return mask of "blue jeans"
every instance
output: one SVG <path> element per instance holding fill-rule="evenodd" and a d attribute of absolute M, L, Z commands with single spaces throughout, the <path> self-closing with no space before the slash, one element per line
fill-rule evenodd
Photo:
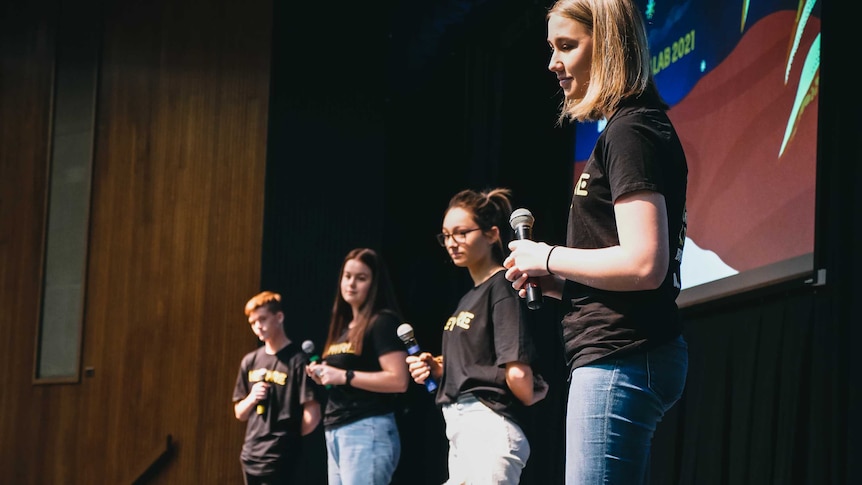
<path fill-rule="evenodd" d="M 327 450 L 328 478 L 328 485 L 389 485 L 400 458 L 401 444 L 394 414 L 390 413 L 385 415 L 374 416 L 333 428 L 324 430 Z"/>
<path fill-rule="evenodd" d="M 530 446 L 522 429 L 512 421 L 496 413 L 482 403 L 473 395 L 467 394 L 460 397 L 456 403 L 444 405 L 442 410 L 446 425 L 446 433 L 449 443 L 448 466 L 449 478 L 446 484 L 489 485 L 507 484 L 517 485 L 522 471 L 530 454 Z"/>
<path fill-rule="evenodd" d="M 612 358 L 572 370 L 566 414 L 566 453 L 565 476 L 566 485 L 595 485 L 604 484 L 634 485 L 646 483 L 651 441 L 655 430 L 665 413 L 682 395 L 688 367 L 687 343 L 680 337 L 655 349 L 614 359 Z"/>

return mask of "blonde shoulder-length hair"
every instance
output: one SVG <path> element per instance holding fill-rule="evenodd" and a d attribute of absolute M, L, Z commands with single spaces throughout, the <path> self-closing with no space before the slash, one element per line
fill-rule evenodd
<path fill-rule="evenodd" d="M 614 112 L 623 100 L 648 94 L 655 97 L 665 109 L 667 105 L 662 101 L 654 82 L 650 65 L 651 59 L 645 27 L 640 13 L 631 0 L 558 0 L 548 11 L 547 18 L 555 15 L 578 22 L 587 28 L 592 37 L 593 48 L 589 82 L 584 98 L 565 98 L 561 107 L 560 122 L 567 120 L 586 121 L 597 121 Z"/>

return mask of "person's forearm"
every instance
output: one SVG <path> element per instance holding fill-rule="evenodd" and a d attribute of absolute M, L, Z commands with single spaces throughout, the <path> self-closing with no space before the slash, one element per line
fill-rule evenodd
<path fill-rule="evenodd" d="M 242 400 L 236 402 L 234 406 L 235 410 L 235 415 L 238 420 L 243 421 L 247 421 L 256 403 L 251 401 L 250 396 Z"/>
<path fill-rule="evenodd" d="M 543 296 L 558 300 L 562 300 L 562 295 L 565 283 L 565 279 L 561 277 L 553 275 L 548 275 L 541 277 L 540 286 L 541 287 Z"/>
<path fill-rule="evenodd" d="M 303 407 L 303 412 L 301 428 L 301 432 L 302 436 L 306 436 L 315 430 L 319 423 L 321 418 L 320 409 L 320 404 L 316 401 L 312 401 L 304 404 Z"/>
<path fill-rule="evenodd" d="M 574 281 L 594 288 L 611 291 L 633 291 L 654 289 L 660 285 L 668 268 L 658 268 L 654 260 L 640 257 L 640 254 L 634 254 L 619 246 L 597 249 L 581 249 L 562 247 L 556 247 L 549 260 L 548 268 L 558 277 Z"/>
<path fill-rule="evenodd" d="M 350 385 L 353 387 L 373 392 L 386 393 L 400 393 L 406 391 L 409 383 L 407 373 L 401 374 L 392 372 L 382 371 L 373 372 L 355 371 Z"/>
<path fill-rule="evenodd" d="M 532 405 L 534 400 L 533 386 L 533 376 L 532 369 L 527 365 L 520 363 L 511 363 L 507 365 L 506 374 L 506 381 L 510 390 L 517 399 L 527 406 Z"/>

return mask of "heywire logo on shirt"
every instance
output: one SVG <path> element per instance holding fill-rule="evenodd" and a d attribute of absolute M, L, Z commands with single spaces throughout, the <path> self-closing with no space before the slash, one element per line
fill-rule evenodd
<path fill-rule="evenodd" d="M 467 311 L 463 311 L 456 316 L 450 317 L 444 326 L 444 331 L 452 331 L 457 326 L 467 330 L 470 328 L 470 323 L 476 316 L 472 313 Z"/>
<path fill-rule="evenodd" d="M 286 373 L 274 370 L 270 370 L 265 368 L 250 370 L 248 373 L 249 382 L 256 382 L 261 381 L 275 383 L 279 385 L 285 385 L 288 376 Z"/>
<path fill-rule="evenodd" d="M 578 196 L 587 196 L 588 192 L 586 189 L 587 185 L 587 181 L 590 177 L 590 174 L 586 173 L 582 173 L 579 178 L 577 183 L 575 187 L 574 194 Z"/>

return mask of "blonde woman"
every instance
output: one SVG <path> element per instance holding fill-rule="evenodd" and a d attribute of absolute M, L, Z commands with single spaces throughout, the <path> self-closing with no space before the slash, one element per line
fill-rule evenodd
<path fill-rule="evenodd" d="M 556 76 L 564 96 L 560 121 L 606 120 L 606 124 L 574 188 L 570 210 L 566 245 L 557 246 L 525 240 L 511 241 L 506 276 L 523 297 L 527 277 L 538 278 L 544 296 L 561 298 L 566 312 L 561 321 L 564 346 L 571 369 L 566 415 L 566 484 L 645 484 L 653 433 L 667 410 L 682 396 L 689 360 L 675 301 L 680 289 L 680 265 L 685 237 L 687 169 L 685 154 L 651 75 L 646 33 L 640 13 L 631 0 L 558 0 L 547 14 L 548 38 L 551 54 L 548 69 Z"/>

